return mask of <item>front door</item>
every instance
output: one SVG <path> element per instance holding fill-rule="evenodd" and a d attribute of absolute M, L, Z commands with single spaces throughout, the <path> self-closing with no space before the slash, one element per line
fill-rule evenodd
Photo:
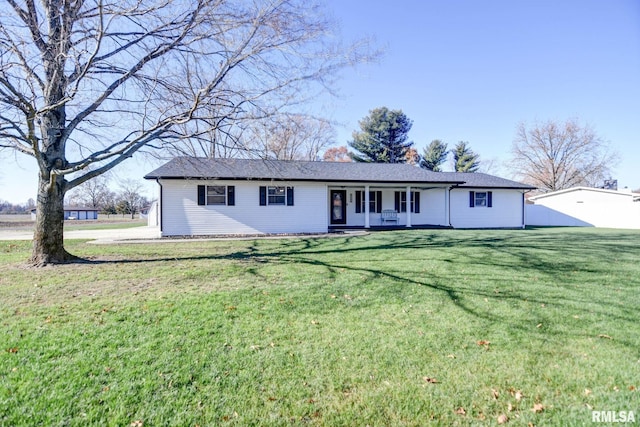
<path fill-rule="evenodd" d="M 331 203 L 330 207 L 331 211 L 330 215 L 331 217 L 331 224 L 346 224 L 346 190 L 331 190 L 330 193 Z"/>

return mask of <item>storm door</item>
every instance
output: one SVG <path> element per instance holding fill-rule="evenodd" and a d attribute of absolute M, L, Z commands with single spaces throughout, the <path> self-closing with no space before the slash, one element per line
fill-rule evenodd
<path fill-rule="evenodd" d="M 331 203 L 330 207 L 331 211 L 330 216 L 332 225 L 346 224 L 346 190 L 331 190 L 330 193 Z"/>

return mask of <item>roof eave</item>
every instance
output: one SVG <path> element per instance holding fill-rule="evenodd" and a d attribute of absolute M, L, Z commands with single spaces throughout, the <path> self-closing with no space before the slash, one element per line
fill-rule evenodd
<path fill-rule="evenodd" d="M 159 179 L 170 180 L 216 180 L 220 181 L 224 180 L 245 181 L 266 181 L 309 182 L 359 182 L 382 183 L 397 184 L 401 183 L 422 184 L 462 185 L 465 181 L 423 181 L 401 180 L 378 180 L 356 179 L 329 179 L 297 178 L 284 178 L 248 177 L 213 177 L 195 176 L 191 177 L 187 176 L 170 176 L 146 175 L 143 179 L 155 180 Z"/>

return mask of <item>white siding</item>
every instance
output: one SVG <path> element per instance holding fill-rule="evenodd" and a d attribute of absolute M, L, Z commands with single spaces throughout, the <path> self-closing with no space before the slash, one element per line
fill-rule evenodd
<path fill-rule="evenodd" d="M 519 228 L 523 226 L 523 196 L 522 192 L 517 190 L 495 189 L 469 189 L 457 188 L 451 190 L 451 225 L 455 228 Z M 487 191 L 492 191 L 492 207 L 470 207 L 469 195 L 470 191 L 480 192 Z"/>
<path fill-rule="evenodd" d="M 640 202 L 633 202 L 633 197 L 631 193 L 627 193 L 584 188 L 585 189 L 564 190 L 555 194 L 537 198 L 534 205 L 527 205 L 527 225 L 556 226 L 588 226 L 614 228 L 640 229 Z"/>
<path fill-rule="evenodd" d="M 248 234 L 295 233 L 308 233 L 326 232 L 328 223 L 327 188 L 325 184 L 311 183 L 278 183 L 270 185 L 284 185 L 294 187 L 294 206 L 259 206 L 259 187 L 271 184 L 267 182 L 244 181 L 162 180 L 162 236 Z M 197 185 L 235 185 L 235 206 L 198 206 Z"/>

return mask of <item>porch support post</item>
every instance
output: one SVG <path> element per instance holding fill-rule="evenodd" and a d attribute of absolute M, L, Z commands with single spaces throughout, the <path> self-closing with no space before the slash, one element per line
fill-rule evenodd
<path fill-rule="evenodd" d="M 443 225 L 451 225 L 450 218 L 450 193 L 451 187 L 444 187 L 444 192 L 445 198 L 444 196 L 445 202 L 445 224 Z"/>
<path fill-rule="evenodd" d="M 407 185 L 406 190 L 406 227 L 409 227 L 408 228 L 412 227 L 411 208 L 411 187 Z"/>
<path fill-rule="evenodd" d="M 365 185 L 364 197 L 365 203 L 365 211 L 364 209 L 365 217 L 365 228 L 370 228 L 370 194 L 369 185 Z"/>

